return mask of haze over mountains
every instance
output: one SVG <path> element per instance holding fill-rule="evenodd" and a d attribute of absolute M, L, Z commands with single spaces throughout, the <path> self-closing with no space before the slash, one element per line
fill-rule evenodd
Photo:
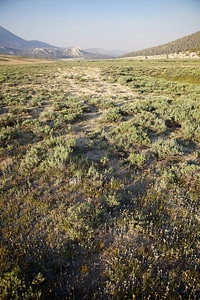
<path fill-rule="evenodd" d="M 176 40 L 163 45 L 129 53 L 125 54 L 125 52 L 118 50 L 108 51 L 100 48 L 82 49 L 78 47 L 61 48 L 41 41 L 34 40 L 28 41 L 12 33 L 4 28 L 0 26 L 0 54 L 9 55 L 17 55 L 35 57 L 39 58 L 58 59 L 62 59 L 77 58 L 82 59 L 101 59 L 121 57 L 121 56 L 128 57 L 144 56 L 167 55 L 171 53 L 177 53 L 181 52 L 194 51 L 200 55 L 200 31 Z"/>
<path fill-rule="evenodd" d="M 78 47 L 61 48 L 47 43 L 35 40 L 29 41 L 23 39 L 0 26 L 0 54 L 2 54 L 32 56 L 40 58 L 58 59 L 77 58 L 91 59 L 108 58 L 117 57 L 126 53 L 121 51 L 116 50 L 112 51 L 107 51 L 103 49 L 89 49 L 85 50 Z"/>

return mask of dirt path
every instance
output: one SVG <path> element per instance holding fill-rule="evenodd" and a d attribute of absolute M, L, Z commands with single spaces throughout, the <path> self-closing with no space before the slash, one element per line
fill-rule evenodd
<path fill-rule="evenodd" d="M 100 69 L 96 68 L 89 68 L 73 67 L 73 68 L 65 70 L 58 69 L 58 79 L 63 81 L 64 79 L 66 82 L 66 90 L 72 94 L 80 96 L 91 96 L 95 98 L 105 97 L 107 99 L 112 99 L 118 101 L 124 99 L 129 100 L 127 99 L 132 99 L 134 95 L 134 91 L 133 91 L 128 87 L 122 85 L 118 83 L 112 83 L 106 82 L 100 73 Z"/>
<path fill-rule="evenodd" d="M 118 83 L 110 83 L 104 80 L 104 79 L 99 68 L 89 67 L 85 68 L 75 66 L 77 67 L 68 68 L 64 69 L 62 68 L 58 68 L 58 72 L 56 75 L 58 85 L 60 83 L 65 92 L 75 96 L 82 97 L 88 97 L 91 99 L 98 99 L 104 101 L 111 101 L 118 105 L 122 105 L 124 103 L 128 100 L 133 102 L 136 97 L 136 93 L 129 88 Z M 100 109 L 95 108 L 84 114 L 84 119 L 79 121 L 72 125 L 72 130 L 76 135 L 78 148 L 88 157 L 91 159 L 98 159 L 103 156 L 106 155 L 106 151 L 102 150 L 90 150 L 90 147 L 88 147 L 88 143 L 90 143 L 90 133 L 94 132 L 100 132 L 96 134 L 100 134 L 104 127 L 104 122 L 101 121 L 106 111 L 104 108 Z"/>

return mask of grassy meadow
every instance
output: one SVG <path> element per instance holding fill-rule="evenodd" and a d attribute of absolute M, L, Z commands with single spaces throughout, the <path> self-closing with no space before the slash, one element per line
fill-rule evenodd
<path fill-rule="evenodd" d="M 0 296 L 2 300 L 31 299 L 94 299 L 153 299 L 185 299 L 198 300 L 200 296 L 200 245 L 199 241 L 200 163 L 200 60 L 125 60 L 44 62 L 30 61 L 13 63 L 3 56 L 0 60 L 0 173 L 1 243 Z"/>

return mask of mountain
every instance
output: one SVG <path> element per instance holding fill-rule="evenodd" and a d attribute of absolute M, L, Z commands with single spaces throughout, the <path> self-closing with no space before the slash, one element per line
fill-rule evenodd
<path fill-rule="evenodd" d="M 36 40 L 28 41 L 17 36 L 4 28 L 0 26 L 0 54 L 9 55 L 18 55 L 34 57 L 40 58 L 57 59 L 79 58 L 84 59 L 98 59 L 102 57 L 97 54 L 87 52 L 87 51 L 82 49 L 78 47 L 68 48 L 64 48 L 58 47 Z"/>
<path fill-rule="evenodd" d="M 37 41 L 28 41 L 24 39 L 23 39 L 0 26 L 0 54 L 19 55 L 20 55 L 49 58 L 56 58 L 57 56 L 57 52 L 58 48 L 56 47 L 43 42 Z"/>
<path fill-rule="evenodd" d="M 158 46 L 145 49 L 137 51 L 134 51 L 130 53 L 125 54 L 123 57 L 147 56 L 164 55 L 162 54 L 168 55 L 172 53 L 186 52 L 188 51 L 192 52 L 192 51 L 200 53 L 200 31 L 197 32 L 192 34 L 181 38 L 171 42 Z"/>
<path fill-rule="evenodd" d="M 28 47 L 29 43 L 29 42 L 23 39 L 12 33 L 0 26 L 0 45 L 1 47 L 10 48 L 14 48 L 18 49 Z"/>
<path fill-rule="evenodd" d="M 85 49 L 85 51 L 89 52 L 95 55 L 101 56 L 103 58 L 112 58 L 113 56 L 110 52 L 100 48 L 88 48 L 90 49 Z"/>
<path fill-rule="evenodd" d="M 88 52 L 99 55 L 104 56 L 109 58 L 114 57 L 118 57 L 123 55 L 127 52 L 119 50 L 107 50 L 100 48 L 91 48 L 87 49 L 84 49 Z"/>
<path fill-rule="evenodd" d="M 33 47 L 44 48 L 53 49 L 58 48 L 58 47 L 51 45 L 47 43 L 35 40 L 30 40 L 32 41 L 28 41 L 29 47 Z"/>
<path fill-rule="evenodd" d="M 117 57 L 124 55 L 124 54 L 128 52 L 124 51 L 122 51 L 117 49 L 115 50 L 110 50 L 109 53 L 114 56 Z"/>
<path fill-rule="evenodd" d="M 59 59 L 66 59 L 73 58 L 78 59 L 106 59 L 120 57 L 131 57 L 144 56 L 167 55 L 174 53 L 186 52 L 188 51 L 192 52 L 192 51 L 196 52 L 200 55 L 200 31 L 173 41 L 166 44 L 137 51 L 125 54 L 125 53 L 119 50 L 110 50 L 110 51 L 99 48 L 83 49 L 76 47 L 71 47 L 65 48 L 57 47 L 41 41 L 34 40 L 28 41 L 12 33 L 4 28 L 0 26 L 0 54 L 9 55 L 17 55 L 34 57 L 38 58 Z"/>
<path fill-rule="evenodd" d="M 89 53 L 88 52 L 84 50 L 79 47 L 74 47 L 70 48 L 67 48 L 63 50 L 64 55 L 65 55 L 69 57 L 80 57 L 87 56 Z"/>

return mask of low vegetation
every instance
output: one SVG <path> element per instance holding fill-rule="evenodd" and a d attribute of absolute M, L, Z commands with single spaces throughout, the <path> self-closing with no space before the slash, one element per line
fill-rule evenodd
<path fill-rule="evenodd" d="M 200 247 L 199 240 L 200 160 L 200 71 L 199 60 L 187 60 L 127 61 L 123 60 L 107 61 L 75 61 L 35 64 L 1 65 L 0 80 L 0 163 L 1 251 L 0 289 L 1 299 L 59 299 L 200 299 Z"/>

